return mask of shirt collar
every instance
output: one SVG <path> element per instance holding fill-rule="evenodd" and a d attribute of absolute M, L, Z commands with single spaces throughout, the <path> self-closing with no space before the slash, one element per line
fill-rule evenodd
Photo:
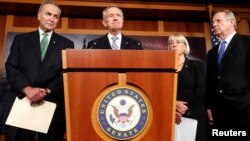
<path fill-rule="evenodd" d="M 225 40 L 227 44 L 230 43 L 231 40 L 236 33 L 236 31 L 235 31 L 231 33 Z"/>
<path fill-rule="evenodd" d="M 39 30 L 38 28 L 40 37 L 44 35 L 42 35 L 44 32 L 39 26 Z M 53 31 L 49 31 L 51 32 L 46 32 L 48 34 L 48 38 L 50 38 L 52 35 Z"/>
<path fill-rule="evenodd" d="M 113 36 L 114 38 L 114 35 L 113 35 L 109 33 L 107 34 L 109 35 L 107 35 L 109 39 L 110 41 Z M 122 34 L 120 33 L 116 35 L 116 37 L 120 38 L 118 39 L 121 40 Z"/>

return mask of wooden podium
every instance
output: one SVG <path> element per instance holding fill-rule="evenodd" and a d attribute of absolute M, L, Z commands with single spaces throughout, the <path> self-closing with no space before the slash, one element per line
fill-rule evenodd
<path fill-rule="evenodd" d="M 116 140 L 105 134 L 102 129 L 101 131 L 100 124 L 96 122 L 95 113 L 95 107 L 99 105 L 95 101 L 100 98 L 100 93 L 111 86 L 118 85 L 130 85 L 138 88 L 145 93 L 149 103 L 149 120 L 144 130 L 137 136 L 130 139 L 132 140 L 153 141 L 151 140 L 162 141 L 174 141 L 175 112 L 177 80 L 177 74 L 174 70 L 178 67 L 176 63 L 177 59 L 176 52 L 172 51 L 158 50 L 120 50 L 116 51 L 112 50 L 85 50 L 69 49 L 64 51 L 63 52 L 63 59 L 65 100 L 66 112 L 67 136 L 67 141 L 85 141 Z"/>

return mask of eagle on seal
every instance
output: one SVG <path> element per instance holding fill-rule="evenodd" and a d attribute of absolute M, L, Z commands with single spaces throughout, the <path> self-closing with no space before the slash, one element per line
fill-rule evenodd
<path fill-rule="evenodd" d="M 118 119 L 118 123 L 121 122 L 122 123 L 129 122 L 128 118 L 132 115 L 133 111 L 134 104 L 132 105 L 128 108 L 127 112 L 121 112 L 120 114 L 118 108 L 114 107 L 116 106 L 110 105 L 113 107 L 113 111 L 115 115 L 119 120 Z"/>

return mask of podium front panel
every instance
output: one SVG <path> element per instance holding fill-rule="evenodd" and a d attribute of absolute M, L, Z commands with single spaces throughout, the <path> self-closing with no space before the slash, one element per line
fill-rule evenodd
<path fill-rule="evenodd" d="M 150 120 L 143 131 L 137 136 L 130 139 L 133 140 L 137 140 L 150 141 L 155 140 L 174 141 L 175 112 L 177 79 L 177 73 L 175 72 L 177 59 L 176 52 L 162 51 L 129 51 L 95 50 L 68 50 L 63 52 L 64 83 L 66 112 L 67 138 L 68 141 L 95 140 L 115 140 L 115 139 L 106 134 L 101 130 L 99 130 L 100 123 L 96 122 L 93 117 L 93 110 L 96 106 L 96 101 L 104 90 L 110 87 L 120 85 L 120 83 L 140 89 L 146 96 L 151 106 L 150 109 Z"/>

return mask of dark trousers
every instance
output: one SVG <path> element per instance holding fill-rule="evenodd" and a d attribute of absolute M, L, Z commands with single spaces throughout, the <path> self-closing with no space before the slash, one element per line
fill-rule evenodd
<path fill-rule="evenodd" d="M 249 109 L 250 107 L 246 107 L 241 109 L 237 108 L 229 103 L 229 102 L 220 97 L 215 101 L 218 103 L 214 103 L 214 106 L 212 110 L 213 111 L 214 125 L 210 127 L 209 132 L 208 130 L 209 141 L 220 140 L 228 140 L 228 138 L 234 138 L 234 140 L 241 141 L 249 141 L 250 135 L 250 113 Z M 212 134 L 216 129 L 222 133 L 227 133 L 227 137 L 226 135 L 217 136 Z M 246 134 L 247 135 L 243 136 L 238 132 L 242 132 L 242 131 L 246 133 Z M 230 134 L 229 131 L 234 132 L 234 134 Z"/>
<path fill-rule="evenodd" d="M 47 134 L 39 133 L 32 131 L 24 129 L 18 128 L 11 126 L 7 126 L 6 124 L 5 131 L 5 141 L 63 141 L 64 139 L 65 127 L 65 123 L 51 123 L 51 125 Z"/>

